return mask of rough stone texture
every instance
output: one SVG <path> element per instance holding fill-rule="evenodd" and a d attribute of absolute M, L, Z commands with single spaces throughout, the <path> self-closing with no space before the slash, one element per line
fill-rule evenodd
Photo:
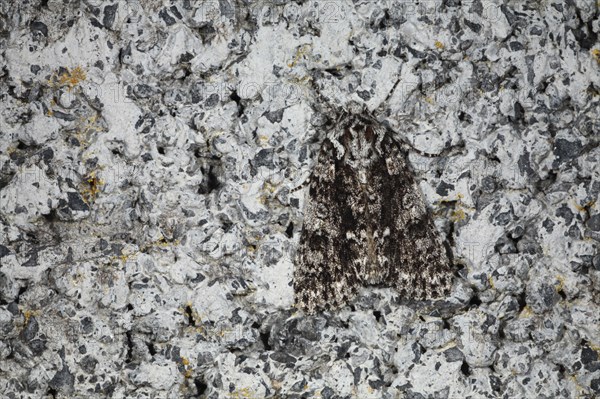
<path fill-rule="evenodd" d="M 595 1 L 502 2 L 498 1 L 367 2 L 323 1 L 302 2 L 30 0 L 0 3 L 0 398 L 398 398 L 592 398 L 600 396 L 600 230 L 599 103 L 600 81 L 599 10 Z M 457 276 L 453 294 L 438 303 L 412 302 L 389 289 L 365 289 L 352 305 L 337 312 L 307 316 L 293 308 L 292 276 L 294 255 L 303 218 L 304 190 L 298 190 L 311 172 L 327 120 L 351 101 L 360 102 L 419 151 L 434 153 L 463 142 L 463 151 L 431 159 L 414 152 L 409 156 L 426 199 L 451 247 Z"/>

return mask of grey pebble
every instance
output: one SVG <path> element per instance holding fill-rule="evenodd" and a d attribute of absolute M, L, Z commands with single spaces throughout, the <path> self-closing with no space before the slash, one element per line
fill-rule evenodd
<path fill-rule="evenodd" d="M 47 37 L 48 35 L 48 29 L 47 25 L 40 21 L 33 21 L 30 26 L 30 29 L 32 33 L 38 32 L 42 34 Z"/>
<path fill-rule="evenodd" d="M 0 244 L 0 258 L 7 256 L 9 253 L 10 255 L 10 250 L 5 246 Z"/>
<path fill-rule="evenodd" d="M 176 22 L 176 20 L 169 14 L 165 8 L 164 8 L 159 11 L 159 15 L 163 20 L 167 26 L 170 26 L 175 24 Z"/>
<path fill-rule="evenodd" d="M 593 231 L 600 231 L 600 214 L 595 214 L 590 217 L 586 223 L 587 227 L 591 229 Z"/>
<path fill-rule="evenodd" d="M 7 310 L 0 308 L 0 330 L 3 334 L 7 334 L 13 330 L 15 326 L 14 327 L 13 319 L 13 315 Z"/>
<path fill-rule="evenodd" d="M 115 15 L 120 4 L 116 3 L 111 5 L 106 5 L 104 8 L 103 25 L 108 28 L 111 28 L 115 20 Z"/>
<path fill-rule="evenodd" d="M 69 370 L 68 366 L 64 365 L 61 370 L 56 373 L 48 383 L 49 387 L 58 391 L 65 394 L 69 394 L 73 391 L 74 387 L 75 377 Z"/>

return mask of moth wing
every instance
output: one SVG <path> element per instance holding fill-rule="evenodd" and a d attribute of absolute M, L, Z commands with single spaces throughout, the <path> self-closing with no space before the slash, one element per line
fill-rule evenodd
<path fill-rule="evenodd" d="M 402 296 L 412 299 L 434 299 L 448 295 L 452 284 L 452 273 L 448 256 L 442 239 L 425 204 L 419 187 L 414 178 L 414 174 L 403 152 L 392 138 L 387 133 L 381 143 L 381 156 L 376 158 L 371 167 L 369 175 L 370 180 L 371 216 L 376 241 L 378 274 L 374 273 L 385 285 L 395 284 Z"/>
<path fill-rule="evenodd" d="M 337 151 L 329 140 L 325 140 L 321 148 L 317 163 L 311 176 L 307 204 L 305 209 L 304 224 L 297 255 L 294 277 L 294 290 L 296 294 L 296 302 L 299 307 L 311 312 L 318 308 L 336 308 L 342 306 L 353 297 L 358 286 L 362 285 L 356 263 L 360 261 L 362 242 L 361 237 L 350 237 L 358 225 L 364 221 L 364 209 L 356 199 L 356 193 L 351 189 L 358 186 L 356 173 L 337 156 Z"/>

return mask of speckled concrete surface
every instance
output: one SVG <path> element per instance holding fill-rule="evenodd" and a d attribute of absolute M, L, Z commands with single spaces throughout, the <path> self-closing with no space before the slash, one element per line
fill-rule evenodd
<path fill-rule="evenodd" d="M 600 192 L 599 141 L 600 59 L 598 3 L 584 0 L 519 2 L 482 1 L 299 1 L 247 2 L 226 0 L 194 1 L 2 0 L 0 12 L 0 398 L 22 398 L 592 398 L 600 396 Z M 339 311 L 308 316 L 293 309 L 293 260 L 302 223 L 305 190 L 298 189 L 311 173 L 326 120 L 352 101 L 362 104 L 418 150 L 434 153 L 461 142 L 463 151 L 431 159 L 414 152 L 409 156 L 426 199 L 453 252 L 456 280 L 452 296 L 435 303 L 412 302 L 389 289 L 365 289 L 354 303 Z"/>

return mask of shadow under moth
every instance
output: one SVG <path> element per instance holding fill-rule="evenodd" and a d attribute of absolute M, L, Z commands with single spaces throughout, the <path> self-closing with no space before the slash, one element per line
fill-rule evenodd
<path fill-rule="evenodd" d="M 308 197 L 294 275 L 294 287 L 297 307 L 311 313 L 317 310 L 331 310 L 341 307 L 352 300 L 361 286 L 393 287 L 406 299 L 422 300 L 435 299 L 449 295 L 452 284 L 450 261 L 441 237 L 426 206 L 407 159 L 406 152 L 387 129 L 370 116 L 348 114 L 337 123 L 332 134 L 322 143 L 318 159 L 310 179 Z"/>

